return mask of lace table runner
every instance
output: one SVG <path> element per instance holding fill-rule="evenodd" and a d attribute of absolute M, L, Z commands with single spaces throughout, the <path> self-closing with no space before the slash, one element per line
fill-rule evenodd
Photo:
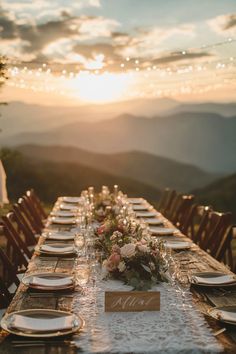
<path fill-rule="evenodd" d="M 195 308 L 183 307 L 183 303 L 180 296 L 167 284 L 159 284 L 154 290 L 160 291 L 161 295 L 161 308 L 160 312 L 107 313 L 104 312 L 104 292 L 107 290 L 113 291 L 117 290 L 126 291 L 131 290 L 130 287 L 123 285 L 120 281 L 101 281 L 97 287 L 88 287 L 84 295 L 80 295 L 76 296 L 73 302 L 73 311 L 81 315 L 84 319 L 86 324 L 83 330 L 75 340 L 76 345 L 84 353 L 146 353 L 150 354 L 159 353 L 168 353 L 172 354 L 181 353 L 218 353 L 223 352 L 223 348 L 213 335 L 204 318 Z"/>

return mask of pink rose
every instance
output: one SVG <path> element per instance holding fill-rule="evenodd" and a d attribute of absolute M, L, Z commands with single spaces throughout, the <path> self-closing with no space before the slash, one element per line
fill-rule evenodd
<path fill-rule="evenodd" d="M 115 265 L 116 266 L 118 266 L 119 263 L 121 258 L 119 254 L 117 253 L 112 253 L 108 260 L 108 262 L 109 262 Z"/>

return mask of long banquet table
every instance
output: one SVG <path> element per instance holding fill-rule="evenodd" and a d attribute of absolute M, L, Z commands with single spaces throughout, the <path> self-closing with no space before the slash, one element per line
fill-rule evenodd
<path fill-rule="evenodd" d="M 181 301 L 169 283 L 160 283 L 153 289 L 161 292 L 161 307 L 160 312 L 108 313 L 104 311 L 104 293 L 108 290 L 131 290 L 131 288 L 119 281 L 113 280 L 100 280 L 98 284 L 88 283 L 84 292 L 78 287 L 68 293 L 55 293 L 44 295 L 40 293 L 31 293 L 25 285 L 21 283 L 7 311 L 9 313 L 20 310 L 40 308 L 47 309 L 56 309 L 75 313 L 80 315 L 84 320 L 84 326 L 80 332 L 68 337 L 60 337 L 41 341 L 23 338 L 8 334 L 2 329 L 0 339 L 0 353 L 20 353 L 33 354 L 54 353 L 60 354 L 69 353 L 119 353 L 123 354 L 136 353 L 236 353 L 236 326 L 226 325 L 208 316 L 208 310 L 215 306 L 236 305 L 236 287 L 224 291 L 196 286 L 192 286 L 191 290 L 193 295 L 192 306 L 187 308 L 182 308 Z M 33 274 L 37 271 L 46 272 L 56 272 L 68 274 L 76 273 L 79 275 L 85 265 L 84 259 L 72 257 L 64 258 L 52 256 L 48 257 L 42 257 L 35 252 L 29 264 L 26 274 Z M 175 256 L 179 262 L 181 269 L 196 271 L 219 271 L 230 273 L 227 267 L 214 259 L 195 244 L 191 249 L 183 252 L 176 252 Z M 39 244 L 47 242 L 42 235 L 39 239 Z M 167 227 L 173 227 L 172 223 L 167 220 Z M 186 238 L 183 234 L 179 233 L 177 237 Z"/>

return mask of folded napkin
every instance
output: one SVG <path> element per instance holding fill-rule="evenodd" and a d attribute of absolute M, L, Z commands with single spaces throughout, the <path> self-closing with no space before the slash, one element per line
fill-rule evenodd
<path fill-rule="evenodd" d="M 37 285 L 47 287 L 55 287 L 69 286 L 73 284 L 73 282 L 72 278 L 68 277 L 56 278 L 58 279 L 53 278 L 51 279 L 38 276 L 33 276 L 30 282 L 30 285 Z"/>
<path fill-rule="evenodd" d="M 220 310 L 216 309 L 215 312 L 215 313 L 219 319 L 221 319 L 229 322 L 236 323 L 236 312 L 233 312 L 225 310 Z"/>
<path fill-rule="evenodd" d="M 59 217 L 67 217 L 65 218 L 71 217 L 71 218 L 75 217 L 75 212 L 69 211 L 63 211 L 55 210 L 57 211 L 53 211 L 49 214 L 52 216 Z"/>
<path fill-rule="evenodd" d="M 150 205 L 146 204 L 142 204 L 138 205 L 140 204 L 136 205 L 134 204 L 132 207 L 133 210 L 136 211 L 148 211 L 150 209 Z"/>
<path fill-rule="evenodd" d="M 71 253 L 75 251 L 74 247 L 72 246 L 63 246 L 63 247 L 47 245 L 41 245 L 40 250 L 43 251 L 51 253 L 67 253 L 71 252 Z"/>
<path fill-rule="evenodd" d="M 82 200 L 82 198 L 80 197 L 74 197 L 64 196 L 66 197 L 62 197 L 62 200 L 67 203 L 72 203 L 70 204 L 74 203 L 77 204 L 81 202 Z"/>
<path fill-rule="evenodd" d="M 63 241 L 70 240 L 74 240 L 75 236 L 74 234 L 69 234 L 69 235 L 61 233 L 62 234 L 56 233 L 50 233 L 47 237 L 48 239 L 53 240 L 59 240 Z"/>
<path fill-rule="evenodd" d="M 173 235 L 176 231 L 176 229 L 169 228 L 155 227 L 151 227 L 149 228 L 151 233 L 151 234 L 156 235 L 162 236 L 163 235 Z"/>
<path fill-rule="evenodd" d="M 192 278 L 194 282 L 195 283 L 204 284 L 215 285 L 219 285 L 231 283 L 235 281 L 235 276 L 231 275 L 226 275 L 212 276 L 206 277 L 193 275 Z"/>
<path fill-rule="evenodd" d="M 191 245 L 191 243 L 186 241 L 187 242 L 183 241 L 177 241 L 169 242 L 167 241 L 165 245 L 170 248 L 175 249 L 182 249 L 189 248 Z"/>
<path fill-rule="evenodd" d="M 156 212 L 151 212 L 145 211 L 147 212 L 143 211 L 145 212 L 138 212 L 136 213 L 136 217 L 141 218 L 152 218 L 158 215 L 158 213 Z"/>
<path fill-rule="evenodd" d="M 78 212 L 78 208 L 73 204 L 65 203 L 61 203 L 58 205 L 61 211 L 67 211 L 76 212 L 74 213 Z"/>
<path fill-rule="evenodd" d="M 155 218 L 149 218 L 151 219 L 147 218 L 146 221 L 149 225 L 159 225 L 163 224 L 163 219 Z"/>
<path fill-rule="evenodd" d="M 74 316 L 72 315 L 67 315 L 62 317 L 48 318 L 34 318 L 18 314 L 14 314 L 11 324 L 11 327 L 20 330 L 28 332 L 50 332 L 62 330 L 69 330 L 73 328 L 74 326 Z"/>
<path fill-rule="evenodd" d="M 76 223 L 76 219 L 73 217 L 74 218 L 68 217 L 52 217 L 51 220 L 53 223 L 60 224 L 66 224 L 64 225 L 70 224 L 74 224 Z"/>

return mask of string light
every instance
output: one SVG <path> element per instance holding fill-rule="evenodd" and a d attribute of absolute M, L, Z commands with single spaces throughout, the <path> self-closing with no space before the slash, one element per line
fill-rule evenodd
<path fill-rule="evenodd" d="M 200 64 L 191 64 L 187 63 L 188 55 L 199 49 L 194 49 L 188 49 L 177 51 L 186 57 L 183 63 L 174 62 L 167 67 L 163 65 L 148 65 L 139 59 L 135 59 L 128 57 L 124 58 L 125 62 L 120 63 L 118 72 L 123 73 L 131 77 L 135 74 L 135 78 L 140 80 L 147 79 L 150 75 L 152 82 L 148 87 L 148 94 L 157 97 L 168 95 L 172 96 L 179 94 L 202 93 L 228 86 L 236 87 L 236 57 L 231 56 L 220 60 L 213 59 L 204 61 L 202 59 Z M 78 64 L 70 65 L 71 71 L 64 68 L 62 64 L 54 64 L 35 62 L 26 63 L 15 60 L 11 60 L 8 64 L 8 73 L 11 79 L 5 83 L 10 86 L 22 89 L 29 89 L 35 92 L 52 92 L 60 95 L 69 96 L 72 94 L 71 90 L 66 90 L 62 88 L 66 80 L 75 80 L 79 79 L 81 75 L 89 75 L 93 72 L 96 75 L 101 75 L 110 72 L 106 69 L 96 70 L 79 70 Z M 224 41 L 199 47 L 201 48 L 212 48 L 223 45 L 235 43 L 236 39 L 228 38 Z M 132 94 L 137 96 L 141 93 L 134 90 Z M 172 52 L 169 56 L 177 54 Z"/>

